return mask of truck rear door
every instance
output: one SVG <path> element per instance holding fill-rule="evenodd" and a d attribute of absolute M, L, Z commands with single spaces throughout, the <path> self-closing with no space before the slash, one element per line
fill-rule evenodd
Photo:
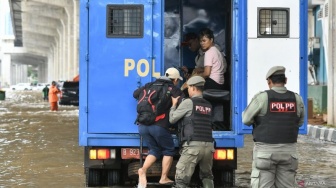
<path fill-rule="evenodd" d="M 247 101 L 243 101 L 243 111 L 254 95 L 260 91 L 268 90 L 268 86 L 265 77 L 268 70 L 273 66 L 282 66 L 286 67 L 286 76 L 288 81 L 286 85 L 287 89 L 300 94 L 305 102 L 307 101 L 307 14 L 307 2 L 299 0 L 285 0 L 281 1 L 261 0 L 249 0 L 247 5 L 248 9 L 248 21 L 247 26 L 248 30 L 247 61 L 247 68 L 246 82 L 247 88 Z M 251 133 L 252 128 L 244 125 L 240 126 L 239 133 Z M 300 129 L 300 134 L 305 134 L 307 130 L 306 122 Z"/>
<path fill-rule="evenodd" d="M 160 75 L 162 58 L 161 15 L 155 13 L 161 11 L 161 1 L 157 1 L 139 0 L 135 1 L 116 0 L 112 1 L 108 0 L 100 0 L 87 2 L 87 11 L 88 23 L 81 24 L 81 36 L 86 34 L 82 32 L 87 32 L 87 39 L 81 41 L 86 48 L 87 54 L 81 54 L 82 58 L 86 57 L 86 62 L 81 61 L 81 83 L 81 90 L 83 92 L 80 99 L 81 107 L 85 112 L 81 113 L 81 129 L 88 129 L 83 132 L 92 133 L 134 133 L 139 131 L 134 123 L 136 116 L 136 101 L 132 95 L 134 90 L 145 83 Z M 83 128 L 83 125 L 88 127 Z"/>

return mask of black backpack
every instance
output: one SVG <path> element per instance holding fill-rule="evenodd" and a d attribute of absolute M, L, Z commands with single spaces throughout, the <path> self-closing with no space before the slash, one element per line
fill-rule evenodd
<path fill-rule="evenodd" d="M 146 125 L 153 125 L 155 122 L 156 117 L 165 113 L 166 113 L 167 104 L 170 104 L 171 100 L 171 95 L 172 83 L 157 81 L 154 82 L 147 85 L 146 85 L 139 95 L 137 107 L 137 113 L 138 113 L 136 121 L 137 124 Z"/>

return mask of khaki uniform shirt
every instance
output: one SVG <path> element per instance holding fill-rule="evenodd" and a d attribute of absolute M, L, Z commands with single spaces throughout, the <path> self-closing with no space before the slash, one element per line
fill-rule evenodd
<path fill-rule="evenodd" d="M 191 99 L 186 99 L 182 101 L 177 109 L 175 108 L 177 107 L 171 107 L 169 117 L 169 122 L 172 124 L 176 123 L 176 122 L 185 117 L 189 117 L 192 113 L 193 109 L 193 103 Z M 191 98 L 197 97 L 202 98 L 202 95 L 196 95 Z"/>

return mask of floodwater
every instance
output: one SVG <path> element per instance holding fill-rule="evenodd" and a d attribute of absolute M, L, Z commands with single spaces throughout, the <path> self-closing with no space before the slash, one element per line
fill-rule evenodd
<path fill-rule="evenodd" d="M 0 187 L 60 187 L 84 187 L 83 152 L 83 148 L 78 146 L 78 107 L 68 106 L 60 106 L 58 112 L 53 112 L 49 111 L 49 103 L 42 100 L 42 92 L 34 91 L 7 91 L 5 101 L 0 101 Z"/>
<path fill-rule="evenodd" d="M 68 188 L 85 187 L 85 178 L 83 166 L 83 148 L 78 145 L 78 107 L 70 106 L 60 106 L 58 112 L 53 112 L 49 111 L 49 103 L 42 100 L 42 93 L 35 91 L 6 91 L 6 101 L 0 101 L 0 187 L 51 187 Z M 336 143 L 327 142 L 313 139 L 308 136 L 299 136 L 298 142 L 298 146 L 300 161 L 297 179 L 298 183 L 298 187 L 325 188 L 336 187 Z M 248 187 L 250 179 L 252 152 L 253 144 L 251 135 L 245 136 L 245 147 L 238 149 L 238 169 L 236 172 L 236 187 Z"/>

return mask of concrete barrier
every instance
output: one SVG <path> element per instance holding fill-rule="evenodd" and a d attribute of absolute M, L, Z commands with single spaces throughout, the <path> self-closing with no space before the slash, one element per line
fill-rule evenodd
<path fill-rule="evenodd" d="M 327 127 L 324 127 L 320 128 L 320 138 L 318 139 L 323 140 L 327 140 L 329 129 Z"/>
<path fill-rule="evenodd" d="M 327 140 L 329 141 L 336 142 L 336 133 L 335 129 L 330 129 L 328 135 Z"/>
<path fill-rule="evenodd" d="M 330 128 L 322 126 L 312 125 L 308 125 L 308 131 L 307 135 L 312 136 L 310 137 L 316 138 L 322 140 L 333 142 L 335 142 L 336 144 L 336 129 L 334 128 Z"/>

